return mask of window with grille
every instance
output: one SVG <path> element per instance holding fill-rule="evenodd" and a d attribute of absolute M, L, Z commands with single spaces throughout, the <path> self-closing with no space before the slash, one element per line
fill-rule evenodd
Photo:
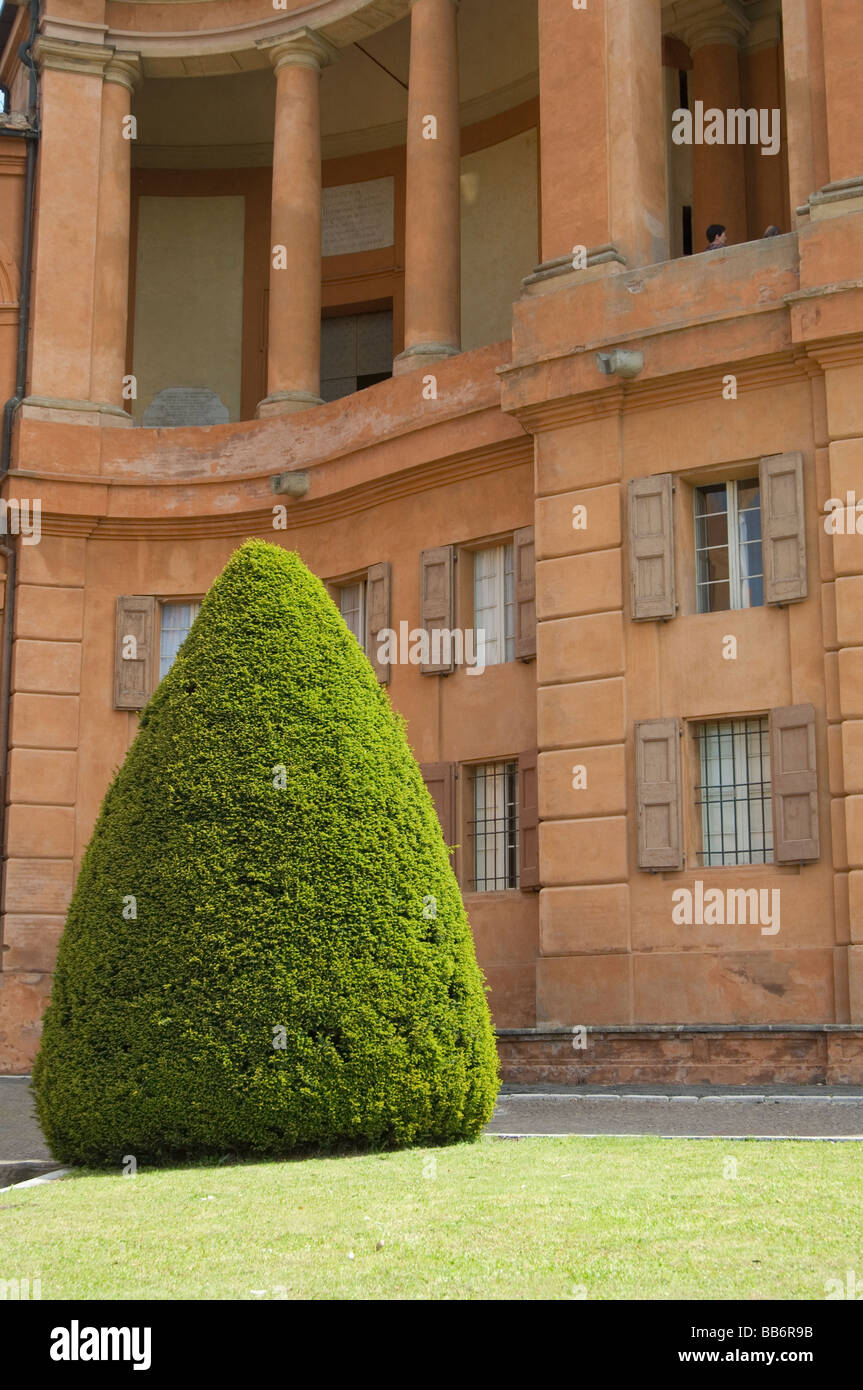
<path fill-rule="evenodd" d="M 341 614 L 348 628 L 355 637 L 361 648 L 365 651 L 366 643 L 366 598 L 367 584 L 365 580 L 358 580 L 339 588 L 339 606 Z"/>
<path fill-rule="evenodd" d="M 764 605 L 760 487 L 758 477 L 697 488 L 695 492 L 695 543 L 698 613 L 749 608 Z"/>
<path fill-rule="evenodd" d="M 701 809 L 702 837 L 701 863 L 705 866 L 773 863 L 773 837 L 769 727 L 768 717 L 757 717 L 738 720 L 702 723 L 698 728 L 700 784 L 697 790 L 697 801 Z"/>
<path fill-rule="evenodd" d="M 160 655 L 159 680 L 163 679 L 171 667 L 181 646 L 201 608 L 201 601 L 185 602 L 165 602 L 160 605 Z"/>
<path fill-rule="evenodd" d="M 474 552 L 474 628 L 485 633 L 485 665 L 489 666 L 515 660 L 515 610 L 514 545 L 510 543 Z"/>
<path fill-rule="evenodd" d="M 473 868 L 472 890 L 479 892 L 497 891 L 519 887 L 518 843 L 518 763 L 514 760 L 475 766 L 472 770 L 472 816 L 469 821 L 469 829 Z"/>

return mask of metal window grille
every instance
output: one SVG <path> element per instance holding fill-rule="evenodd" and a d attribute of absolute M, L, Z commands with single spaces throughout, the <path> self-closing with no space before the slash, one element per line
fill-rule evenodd
<path fill-rule="evenodd" d="M 515 661 L 515 594 L 514 545 L 509 543 L 476 552 L 474 556 L 474 628 L 485 632 L 484 659 L 486 666 Z"/>
<path fill-rule="evenodd" d="M 725 611 L 760 606 L 764 604 L 760 488 L 758 477 L 697 488 L 694 496 L 697 606 L 699 612 Z"/>
<path fill-rule="evenodd" d="M 497 891 L 519 887 L 518 856 L 518 763 L 513 761 L 479 765 L 473 769 L 473 816 L 468 825 L 472 844 L 474 872 L 472 885 L 474 892 Z"/>
<path fill-rule="evenodd" d="M 361 648 L 365 651 L 366 641 L 366 581 L 362 580 L 342 587 L 339 592 L 339 601 L 340 611 L 348 629 L 355 637 Z"/>
<path fill-rule="evenodd" d="M 201 601 L 194 601 L 183 603 L 161 603 L 160 624 L 160 680 L 165 676 L 172 665 L 180 648 L 201 608 Z"/>
<path fill-rule="evenodd" d="M 701 777 L 697 792 L 697 804 L 701 807 L 702 827 L 701 863 L 705 866 L 766 863 L 773 862 L 773 842 L 769 726 L 766 716 L 739 720 L 702 723 L 698 731 Z"/>

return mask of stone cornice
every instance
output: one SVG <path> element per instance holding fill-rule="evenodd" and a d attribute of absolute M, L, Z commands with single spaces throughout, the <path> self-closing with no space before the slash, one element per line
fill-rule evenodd
<path fill-rule="evenodd" d="M 724 372 L 734 370 L 740 392 L 790 384 L 807 376 L 805 355 L 798 350 L 790 349 L 743 362 L 736 361 L 637 383 L 617 384 L 557 400 L 534 401 L 524 406 L 512 408 L 511 412 L 532 434 L 614 415 L 683 404 L 702 399 L 714 399 Z"/>
<path fill-rule="evenodd" d="M 269 479 L 227 478 L 219 480 L 219 490 L 257 483 L 261 485 L 256 494 L 246 496 L 247 507 L 230 513 L 210 511 L 193 515 L 128 516 L 57 510 L 49 492 L 71 486 L 78 496 L 83 482 L 92 484 L 94 498 L 120 488 L 147 491 L 155 484 L 136 479 L 73 477 L 15 469 L 6 476 L 5 496 L 24 495 L 32 495 L 31 480 L 39 480 L 43 499 L 42 534 L 111 539 L 161 539 L 220 537 L 241 538 L 272 530 L 273 507 L 282 504 L 288 507 L 288 532 L 356 516 L 392 501 L 510 468 L 532 466 L 534 446 L 528 434 L 489 444 L 324 496 L 295 501 L 270 494 Z M 173 491 L 179 486 L 188 487 L 188 479 L 181 484 L 160 479 L 159 489 Z M 201 479 L 208 493 L 213 479 Z M 314 486 L 315 466 L 308 470 Z"/>
<path fill-rule="evenodd" d="M 145 75 L 163 76 L 206 75 L 212 73 L 244 72 L 256 67 L 266 68 L 268 60 L 261 46 L 297 32 L 305 25 L 338 50 L 364 40 L 401 19 L 409 12 L 408 0 L 372 0 L 358 7 L 354 0 L 310 0 L 289 14 L 276 10 L 266 17 L 210 29 L 153 28 L 145 31 L 120 28 L 116 22 L 116 7 L 111 6 L 108 41 L 124 48 L 133 48 L 142 54 Z"/>
<path fill-rule="evenodd" d="M 39 34 L 36 38 L 33 49 L 34 55 L 41 69 L 59 70 L 101 76 L 114 55 L 114 48 L 101 45 L 76 41 Z"/>

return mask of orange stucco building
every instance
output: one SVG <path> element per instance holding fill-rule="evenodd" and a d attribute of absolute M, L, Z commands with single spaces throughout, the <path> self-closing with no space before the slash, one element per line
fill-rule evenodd
<path fill-rule="evenodd" d="M 0 1070 L 30 1070 L 68 898 L 106 786 L 213 578 L 248 535 L 291 546 L 325 582 L 403 716 L 453 853 L 490 994 L 506 1079 L 514 1081 L 863 1081 L 863 135 L 855 77 L 863 65 L 863 16 L 855 0 L 59 0 L 4 6 L 0 19 L 0 390 L 3 418 L 3 660 L 0 693 L 3 864 Z M 708 224 L 726 231 L 708 252 Z"/>

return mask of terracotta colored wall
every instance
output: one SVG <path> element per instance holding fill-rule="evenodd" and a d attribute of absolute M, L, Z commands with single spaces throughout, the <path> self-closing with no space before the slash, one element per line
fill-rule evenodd
<path fill-rule="evenodd" d="M 769 224 L 778 225 L 784 233 L 792 229 L 788 187 L 788 139 L 787 114 L 784 93 L 784 69 L 782 49 L 778 47 L 759 50 L 741 56 L 741 100 L 745 109 L 768 110 L 779 109 L 781 113 L 782 135 L 780 151 L 774 156 L 762 155 L 758 146 L 747 146 L 745 152 L 747 231 L 749 239 L 759 238 Z"/>
<path fill-rule="evenodd" d="M 537 546 L 538 659 L 468 676 L 422 677 L 415 668 L 395 668 L 390 691 L 422 761 L 476 762 L 539 747 L 541 893 L 466 894 L 479 956 L 491 983 L 494 1016 L 501 1027 L 684 1023 L 863 1023 L 863 535 L 827 536 L 821 514 L 828 498 L 863 492 L 863 358 L 860 343 L 863 214 L 853 192 L 795 215 L 795 234 L 663 264 L 617 263 L 533 283 L 514 303 L 513 338 L 438 365 L 438 399 L 428 402 L 410 374 L 305 414 L 201 430 L 109 429 L 28 417 L 19 422 L 7 495 L 43 498 L 43 541 L 22 549 L 14 663 L 4 967 L 0 975 L 0 1065 L 23 1071 L 32 1057 L 67 899 L 105 787 L 134 735 L 136 716 L 112 710 L 114 600 L 120 592 L 199 596 L 245 535 L 265 535 L 294 546 L 324 579 L 345 575 L 387 558 L 393 566 L 393 620 L 419 624 L 418 552 L 430 546 L 494 538 L 535 522 Z M 801 701 L 816 706 L 820 859 L 804 866 L 756 866 L 649 874 L 637 867 L 632 725 L 640 717 L 731 718 Z M 643 78 L 653 33 L 633 25 L 595 72 L 583 54 L 604 51 L 602 11 L 575 12 L 564 0 L 540 0 L 545 256 L 568 252 L 583 211 L 565 178 L 573 167 L 601 172 L 587 214 L 597 242 L 652 215 L 658 181 L 635 167 L 645 128 L 627 145 L 626 122 L 605 123 L 606 82 L 632 59 Z M 804 455 L 809 596 L 787 607 L 700 616 L 693 611 L 691 487 L 787 449 Z M 749 234 L 818 189 L 830 159 L 850 168 L 857 136 L 841 136 L 859 49 L 846 0 L 831 11 L 827 48 L 848 47 L 834 83 L 821 58 L 819 0 L 785 0 L 790 196 L 779 163 L 748 157 Z M 668 623 L 631 621 L 624 502 L 628 480 L 666 470 L 675 474 L 680 612 Z M 260 304 L 267 258 L 267 170 L 138 171 L 136 189 L 243 191 L 247 204 L 243 381 L 244 414 L 260 395 Z M 781 889 L 782 933 L 770 938 L 752 927 L 680 927 L 671 922 L 671 892 L 695 881 Z M 325 310 L 393 297 L 398 326 L 403 253 L 396 248 L 325 267 Z M 34 360 L 73 375 L 85 366 L 70 350 L 88 331 L 68 315 L 54 323 L 46 307 L 35 318 Z M 110 22 L 203 25 L 219 5 L 130 5 L 109 3 Z M 273 532 L 271 476 L 301 467 L 311 474 L 308 498 L 290 503 L 288 532 Z M 391 172 L 403 195 L 400 151 L 328 162 L 325 183 Z M 741 77 L 754 105 L 781 96 L 784 78 L 768 50 L 745 59 Z M 640 349 L 644 368 L 630 381 L 599 373 L 597 350 Z M 63 181 L 62 157 L 78 157 L 64 135 L 41 171 L 44 208 Z M 685 743 L 687 855 L 697 846 L 690 743 Z M 80 297 L 92 272 L 92 245 L 62 283 Z M 489 145 L 530 128 L 525 112 L 508 115 Z M 57 0 L 56 15 L 96 12 L 96 0 Z M 232 1 L 231 17 L 262 18 L 256 0 Z M 608 189 L 627 194 L 625 224 L 608 208 Z M 721 660 L 720 638 L 738 636 L 738 660 Z M 463 154 L 486 147 L 476 127 L 463 133 Z M 572 530 L 572 506 L 588 506 L 588 531 Z M 572 789 L 573 764 L 588 766 L 588 791 Z M 587 48 L 559 48 L 576 24 Z M 728 372 L 737 378 L 736 400 L 721 395 Z M 258 238 L 254 271 L 247 256 L 252 225 Z M 48 266 L 42 306 L 59 272 Z M 81 77 L 91 112 L 93 79 Z M 457 837 L 467 842 L 463 803 Z"/>
<path fill-rule="evenodd" d="M 18 322 L 18 298 L 26 154 L 25 143 L 22 139 L 0 137 L 0 398 L 5 401 L 14 391 Z"/>
<path fill-rule="evenodd" d="M 493 342 L 509 331 L 511 300 L 536 262 L 538 233 L 538 172 L 534 151 L 539 106 L 534 100 L 462 130 L 462 166 L 474 192 L 472 206 L 465 209 L 466 237 L 463 273 L 463 342 L 467 349 Z M 135 371 L 133 340 L 136 307 L 139 205 L 141 197 L 245 197 L 246 213 L 243 265 L 243 302 L 241 419 L 253 419 L 257 403 L 266 395 L 267 303 L 271 170 L 242 168 L 227 170 L 135 169 L 132 178 L 133 201 L 130 282 L 130 322 L 126 371 Z M 391 247 L 324 258 L 322 266 L 322 306 L 325 314 L 393 305 L 393 356 L 404 349 L 405 149 L 396 148 L 323 161 L 322 184 L 324 188 L 385 177 L 393 177 L 395 242 Z M 517 209 L 515 226 L 500 215 L 509 176 Z M 512 142 L 523 136 L 517 169 L 510 170 Z"/>
<path fill-rule="evenodd" d="M 581 284 L 574 292 L 540 286 L 516 307 L 513 367 L 505 372 L 504 402 L 536 432 L 539 653 L 537 669 L 541 828 L 540 958 L 537 974 L 537 1017 L 539 1026 L 651 1022 L 840 1021 L 849 1017 L 847 929 L 842 909 L 833 910 L 834 872 L 851 860 L 835 843 L 845 834 L 849 805 L 832 806 L 827 722 L 845 716 L 824 697 L 824 658 L 830 640 L 818 595 L 821 540 L 818 470 L 820 372 L 795 364 L 784 298 L 796 281 L 794 248 L 769 240 L 643 272 Z M 777 705 L 812 701 L 817 711 L 821 856 L 817 863 L 798 867 L 696 868 L 693 749 L 688 748 L 684 777 L 688 869 L 652 875 L 637 868 L 632 726 L 637 719 L 675 717 L 688 721 L 762 713 Z M 686 495 L 692 484 L 756 467 L 760 455 L 801 450 L 805 460 L 809 598 L 786 608 L 703 615 L 695 613 L 690 512 Z M 625 492 L 628 479 L 667 471 L 677 475 L 678 615 L 671 623 L 630 621 Z M 782 935 L 768 938 L 752 927 L 684 927 L 671 922 L 673 888 L 693 886 L 696 877 L 709 885 L 781 888 Z M 637 383 L 603 385 L 590 354 L 556 357 L 556 344 L 571 340 L 576 328 L 589 341 L 616 340 L 643 347 L 646 366 Z M 722 661 L 722 637 L 730 632 L 739 638 L 738 660 Z M 574 764 L 587 767 L 589 791 L 572 791 L 571 776 Z M 588 506 L 588 530 L 573 531 L 572 507 Z M 725 372 L 738 376 L 738 399 L 722 399 Z M 842 651 L 848 672 L 857 670 L 852 654 Z M 842 392 L 848 409 L 853 388 L 849 379 Z"/>
<path fill-rule="evenodd" d="M 239 541 L 252 533 L 295 547 L 314 571 L 327 580 L 386 559 L 392 564 L 392 622 L 419 626 L 419 551 L 433 545 L 467 543 L 512 532 L 531 521 L 533 492 L 530 444 L 520 429 L 494 410 L 495 368 L 504 354 L 499 346 L 440 367 L 440 400 L 421 409 L 416 381 L 386 381 L 345 406 L 336 402 L 305 422 L 262 422 L 211 429 L 104 431 L 27 421 L 21 447 L 40 479 L 45 529 L 40 545 L 23 550 L 14 677 L 12 799 L 5 927 L 5 1018 L 14 1017 L 14 1037 L 0 1033 L 0 1048 L 19 1069 L 32 1053 L 65 907 L 105 789 L 135 734 L 137 715 L 113 710 L 114 610 L 120 592 L 172 598 L 203 595 Z M 535 664 L 509 663 L 477 676 L 423 677 L 413 665 L 394 668 L 390 688 L 392 702 L 407 718 L 411 740 L 421 762 L 509 758 L 535 745 Z M 501 1026 L 533 1025 L 538 903 L 536 893 L 467 894 L 481 962 L 494 989 L 494 1011 Z M 285 467 L 294 448 L 315 477 L 308 503 L 289 503 L 289 531 L 273 531 L 269 476 Z M 181 459 L 189 483 L 177 489 L 177 465 Z M 120 483 L 106 492 L 108 476 Z"/>

